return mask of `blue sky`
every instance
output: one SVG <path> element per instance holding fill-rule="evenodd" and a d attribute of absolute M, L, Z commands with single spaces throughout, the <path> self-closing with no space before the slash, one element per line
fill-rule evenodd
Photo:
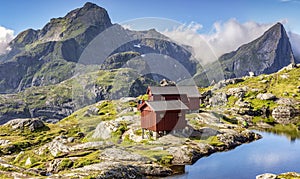
<path fill-rule="evenodd" d="M 286 28 L 295 32 L 300 33 L 300 15 L 299 11 L 300 7 L 300 2 L 296 0 L 230 0 L 192 0 L 188 1 L 178 0 L 153 0 L 149 1 L 133 0 L 122 1 L 118 0 L 90 0 L 93 2 L 107 9 L 113 22 L 119 23 L 125 21 L 137 18 L 146 17 L 160 17 L 175 20 L 184 23 L 196 22 L 203 25 L 202 31 L 210 31 L 214 22 L 219 21 L 223 22 L 235 17 L 239 22 L 253 21 L 261 23 L 268 23 L 275 22 L 280 20 L 287 19 Z M 43 27 L 51 18 L 63 16 L 69 11 L 75 8 L 80 7 L 87 1 L 83 0 L 53 0 L 49 1 L 39 0 L 6 0 L 0 2 L 0 25 L 13 30 L 17 33 L 28 28 L 38 29 Z"/>
<path fill-rule="evenodd" d="M 255 39 L 261 35 L 276 22 L 282 22 L 289 33 L 291 38 L 291 42 L 295 52 L 300 55 L 300 15 L 299 11 L 300 7 L 300 0 L 196 0 L 153 0 L 149 1 L 135 0 L 89 0 L 92 2 L 106 9 L 113 23 L 119 23 L 133 29 L 156 28 L 166 35 L 178 42 L 194 47 L 200 58 L 209 59 L 214 59 L 224 53 L 234 50 L 243 44 Z M 69 11 L 81 7 L 88 1 L 84 0 L 4 0 L 0 2 L 0 53 L 5 53 L 8 42 L 14 38 L 18 33 L 29 28 L 40 29 L 52 18 L 65 16 Z M 174 29 L 169 29 L 163 32 L 165 27 L 171 27 L 170 22 L 179 25 Z M 145 19 L 136 20 L 136 18 L 154 17 L 156 21 Z M 211 54 L 207 53 L 205 46 L 211 50 Z M 160 25 L 164 28 L 159 29 Z"/>

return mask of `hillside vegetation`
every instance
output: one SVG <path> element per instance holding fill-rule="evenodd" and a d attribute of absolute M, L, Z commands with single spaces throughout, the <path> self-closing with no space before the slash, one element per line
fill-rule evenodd
<path fill-rule="evenodd" d="M 295 68 L 291 68 L 291 66 L 284 68 L 276 73 L 265 75 L 265 74 L 253 77 L 246 77 L 222 81 L 214 85 L 207 88 L 201 88 L 200 91 L 206 97 L 202 105 L 203 109 L 207 108 L 207 109 L 221 112 L 229 118 L 233 119 L 242 124 L 245 120 L 248 124 L 265 128 L 273 129 L 276 131 L 293 130 L 297 132 L 300 125 L 300 117 L 299 119 L 300 111 L 300 70 L 299 65 Z M 281 125 L 289 125 L 286 127 Z M 296 134 L 298 138 L 300 135 Z M 262 124 L 264 123 L 269 125 Z"/>

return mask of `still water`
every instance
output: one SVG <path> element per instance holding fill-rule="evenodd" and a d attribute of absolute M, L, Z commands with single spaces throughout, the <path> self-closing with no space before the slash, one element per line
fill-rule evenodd
<path fill-rule="evenodd" d="M 272 173 L 277 174 L 292 171 L 300 173 L 300 140 L 298 139 L 290 140 L 287 136 L 264 132 L 255 131 L 261 134 L 263 138 L 257 141 L 248 144 L 244 144 L 230 151 L 217 153 L 213 154 L 210 156 L 199 159 L 194 165 L 189 165 L 185 167 L 186 174 L 171 177 L 171 178 L 184 179 L 221 179 L 242 179 L 255 178 L 255 176 L 264 173 Z"/>

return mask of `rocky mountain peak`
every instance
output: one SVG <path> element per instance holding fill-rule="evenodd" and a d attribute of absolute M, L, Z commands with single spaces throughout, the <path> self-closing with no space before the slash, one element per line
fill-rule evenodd
<path fill-rule="evenodd" d="M 69 21 L 70 23 L 74 23 L 74 21 L 79 20 L 83 23 L 91 25 L 102 25 L 107 27 L 112 25 L 111 22 L 111 21 L 107 12 L 104 8 L 100 7 L 95 4 L 88 2 L 82 7 L 74 10 L 68 13 L 68 14 L 63 18 Z"/>
<path fill-rule="evenodd" d="M 273 73 L 277 71 L 285 66 L 289 65 L 290 63 L 294 63 L 294 57 L 290 42 L 284 27 L 281 23 L 276 23 L 261 36 L 257 39 L 247 44 L 243 45 L 235 51 L 222 55 L 219 59 L 225 70 L 226 78 L 230 78 L 246 76 L 250 72 L 254 72 L 255 75 Z"/>
<path fill-rule="evenodd" d="M 14 47 L 24 47 L 24 46 L 35 42 L 39 43 L 43 43 L 51 41 L 61 41 L 73 38 L 84 33 L 87 29 L 94 28 L 96 33 L 98 33 L 111 26 L 112 26 L 111 21 L 107 12 L 104 8 L 100 7 L 95 4 L 91 3 L 86 3 L 83 7 L 73 10 L 63 17 L 56 18 L 52 18 L 41 30 L 34 30 L 32 29 L 26 30 L 18 35 L 12 42 L 10 45 Z"/>

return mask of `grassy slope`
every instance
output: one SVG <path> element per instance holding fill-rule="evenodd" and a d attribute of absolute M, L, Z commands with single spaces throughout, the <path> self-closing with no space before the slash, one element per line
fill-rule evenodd
<path fill-rule="evenodd" d="M 254 109 L 259 109 L 263 106 L 268 106 L 272 109 L 279 105 L 270 100 L 262 100 L 256 99 L 257 94 L 262 93 L 270 93 L 274 94 L 278 98 L 291 98 L 300 101 L 300 95 L 299 90 L 300 82 L 300 68 L 295 68 L 291 70 L 284 70 L 280 72 L 268 75 L 262 75 L 255 77 L 251 78 L 247 77 L 243 79 L 246 81 L 235 84 L 231 84 L 217 91 L 225 92 L 231 88 L 243 87 L 247 86 L 249 89 L 244 98 L 244 101 L 248 101 Z M 232 96 L 229 99 L 228 107 L 233 107 L 234 102 L 238 99 Z M 200 89 L 200 92 L 203 92 L 212 89 L 208 87 L 204 89 Z M 288 76 L 287 79 L 280 77 L 282 76 Z M 267 81 L 264 83 L 263 81 Z"/>
<path fill-rule="evenodd" d="M 146 84 L 151 81 L 151 80 L 138 77 L 135 71 L 130 69 L 119 69 L 117 70 L 102 70 L 94 72 L 90 72 L 85 74 L 78 77 L 67 80 L 55 85 L 44 86 L 38 87 L 33 87 L 26 89 L 22 92 L 15 94 L 4 95 L 0 95 L 0 113 L 4 114 L 7 113 L 21 113 L 29 109 L 40 108 L 52 106 L 60 106 L 75 99 L 76 100 L 80 99 L 81 96 L 84 96 L 83 101 L 75 101 L 83 105 L 91 104 L 95 102 L 95 96 L 93 93 L 93 86 L 96 85 L 100 87 L 109 88 L 107 87 L 112 86 L 112 88 L 109 92 L 111 98 L 115 98 L 119 95 L 127 96 L 131 94 L 130 84 L 134 84 L 137 80 L 142 81 Z"/>
<path fill-rule="evenodd" d="M 249 102 L 254 111 L 259 110 L 263 107 L 269 107 L 270 111 L 280 105 L 272 100 L 261 100 L 256 98 L 257 94 L 262 93 L 270 93 L 274 94 L 278 98 L 289 98 L 300 102 L 300 95 L 299 90 L 300 82 L 300 68 L 295 68 L 291 70 L 286 70 L 286 69 L 276 73 L 268 75 L 262 75 L 250 78 L 248 77 L 244 78 L 245 81 L 235 84 L 231 84 L 217 91 L 221 92 L 225 92 L 231 88 L 243 87 L 247 86 L 249 89 L 245 96 L 242 100 Z M 256 116 L 251 120 L 255 123 L 260 122 L 265 122 L 273 125 L 273 128 L 268 129 L 268 131 L 278 133 L 284 133 L 293 138 L 300 138 L 300 133 L 298 128 L 300 125 L 300 119 L 293 121 L 293 124 L 285 125 L 278 124 L 274 123 L 274 119 L 270 116 L 267 118 L 263 118 L 260 116 Z M 228 97 L 228 102 L 225 108 L 229 109 L 235 107 L 235 102 L 239 99 L 233 96 Z M 202 93 L 211 89 L 212 87 L 198 89 Z M 231 116 L 229 113 L 229 118 L 235 119 L 235 116 Z M 300 109 L 300 106 L 292 106 L 299 109 Z M 289 78 L 282 78 L 286 76 Z"/>

